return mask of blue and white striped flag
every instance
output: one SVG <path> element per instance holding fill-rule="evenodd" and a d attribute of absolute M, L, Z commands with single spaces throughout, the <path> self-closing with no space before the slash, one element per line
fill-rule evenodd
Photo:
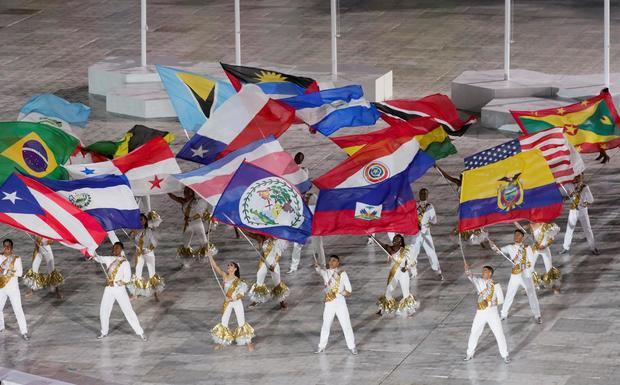
<path fill-rule="evenodd" d="M 18 116 L 18 120 L 23 121 L 31 121 L 49 124 L 75 136 L 82 129 L 84 129 L 87 124 L 91 108 L 81 103 L 73 103 L 55 95 L 51 94 L 38 94 L 31 97 L 21 108 Z"/>

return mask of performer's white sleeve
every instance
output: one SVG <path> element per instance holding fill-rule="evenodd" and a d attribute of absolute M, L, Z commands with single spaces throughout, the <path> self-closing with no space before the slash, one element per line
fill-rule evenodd
<path fill-rule="evenodd" d="M 499 305 L 503 304 L 504 302 L 504 296 L 503 291 L 500 284 L 499 283 L 495 283 L 495 293 L 497 298 L 498 304 Z"/>
<path fill-rule="evenodd" d="M 21 258 L 16 258 L 14 267 L 15 269 L 15 276 L 17 277 L 21 277 L 23 274 L 23 269 L 22 265 Z"/>
<path fill-rule="evenodd" d="M 341 281 L 343 285 L 343 288 L 346 292 L 351 293 L 352 293 L 352 289 L 348 276 L 346 272 L 342 272 L 341 275 Z"/>
<path fill-rule="evenodd" d="M 589 187 L 589 186 L 586 185 L 582 192 L 582 201 L 586 203 L 591 204 L 594 202 L 593 196 Z"/>
<path fill-rule="evenodd" d="M 429 222 L 432 224 L 437 224 L 436 212 L 433 205 L 430 205 L 430 207 L 427 212 L 429 217 Z"/>

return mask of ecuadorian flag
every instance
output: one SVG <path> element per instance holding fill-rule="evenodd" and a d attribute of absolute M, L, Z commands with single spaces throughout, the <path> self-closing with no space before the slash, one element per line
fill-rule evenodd
<path fill-rule="evenodd" d="M 549 222 L 560 215 L 563 201 L 552 173 L 540 150 L 535 150 L 523 152 L 503 160 L 478 168 L 464 172 L 460 197 L 459 216 L 459 232 L 481 228 L 494 224 L 514 221 L 524 219 L 536 222 Z"/>

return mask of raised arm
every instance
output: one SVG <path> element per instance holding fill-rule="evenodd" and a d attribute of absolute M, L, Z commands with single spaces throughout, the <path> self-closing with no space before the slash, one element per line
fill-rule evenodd
<path fill-rule="evenodd" d="M 175 201 L 181 204 L 185 203 L 185 199 L 182 197 L 177 196 L 171 193 L 168 193 L 168 196 Z"/>
<path fill-rule="evenodd" d="M 442 169 L 438 166 L 436 165 L 437 170 L 440 172 L 445 179 L 459 187 L 461 186 L 462 182 L 462 177 L 456 178 L 452 176 L 447 173 Z"/>
<path fill-rule="evenodd" d="M 225 278 L 226 277 L 226 273 L 218 266 L 214 260 L 213 256 L 209 253 L 208 252 L 208 257 L 211 265 L 215 272 Z"/>

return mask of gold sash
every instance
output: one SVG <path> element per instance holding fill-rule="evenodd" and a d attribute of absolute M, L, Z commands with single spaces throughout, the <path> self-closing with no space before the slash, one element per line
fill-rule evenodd
<path fill-rule="evenodd" d="M 540 230 L 540 234 L 535 240 L 533 247 L 534 251 L 542 250 L 552 245 L 554 241 L 554 239 L 552 239 L 547 242 L 543 244 L 543 242 L 545 239 L 546 232 L 550 229 L 553 225 L 549 223 L 544 223 Z"/>
<path fill-rule="evenodd" d="M 258 268 L 259 269 L 261 268 L 263 264 L 267 264 L 267 259 L 271 252 L 273 248 L 273 245 L 274 241 L 272 238 L 268 238 L 267 241 L 267 246 L 266 244 L 264 251 L 263 249 L 263 254 L 260 258 Z M 281 256 L 280 255 L 276 255 L 275 263 L 279 262 Z"/>
<path fill-rule="evenodd" d="M 194 214 L 194 215 L 190 217 L 192 204 L 197 200 L 193 199 L 187 203 L 187 207 L 183 210 L 184 218 L 184 224 L 183 231 L 184 233 L 186 229 L 190 222 L 201 218 L 202 216 L 199 214 Z"/>
<path fill-rule="evenodd" d="M 398 258 L 393 264 L 390 271 L 388 277 L 387 282 L 388 286 L 395 275 L 398 268 L 399 269 L 402 262 L 406 255 L 407 249 L 406 247 L 402 247 L 399 254 Z"/>
<path fill-rule="evenodd" d="M 585 188 L 585 184 L 581 183 L 575 189 L 570 195 L 571 199 L 571 209 L 578 209 L 581 201 L 581 197 L 583 189 Z M 587 202 L 583 205 L 587 207 Z"/>
<path fill-rule="evenodd" d="M 228 290 L 226 292 L 225 296 L 226 298 L 223 305 L 223 311 L 225 311 L 228 304 L 237 299 L 233 299 L 232 297 L 238 286 L 241 281 L 238 277 L 232 283 Z"/>
<path fill-rule="evenodd" d="M 487 296 L 481 301 L 478 302 L 477 307 L 478 310 L 483 310 L 489 307 L 492 303 L 492 302 L 494 295 L 495 283 L 491 281 L 491 288 L 486 290 L 490 291 L 489 292 Z"/>
<path fill-rule="evenodd" d="M 113 287 L 115 282 L 115 278 L 123 262 L 127 261 L 126 260 L 125 258 L 120 258 L 116 264 L 113 270 L 108 276 L 106 283 L 106 287 L 107 286 Z"/>
<path fill-rule="evenodd" d="M 339 292 L 341 280 L 341 274 L 342 273 L 338 272 L 333 273 L 337 275 L 335 283 L 331 285 L 324 298 L 325 302 L 329 302 L 334 300 Z"/>
<path fill-rule="evenodd" d="M 422 220 L 428 206 L 428 204 L 426 204 L 422 207 L 421 205 L 418 205 L 417 210 L 417 215 L 419 224 L 422 225 Z"/>
<path fill-rule="evenodd" d="M 14 275 L 14 266 L 16 261 L 18 257 L 13 255 L 12 258 L 9 268 L 6 274 L 4 274 L 0 275 L 0 288 L 4 288 L 13 277 Z M 0 265 L 0 269 L 3 273 L 6 269 L 6 265 L 10 258 L 6 258 L 4 262 Z"/>
<path fill-rule="evenodd" d="M 527 259 L 526 247 L 522 244 L 517 252 L 517 254 L 513 260 L 514 261 L 518 260 L 518 263 L 513 266 L 512 270 L 512 274 L 519 274 L 525 269 L 530 267 L 530 263 Z"/>

